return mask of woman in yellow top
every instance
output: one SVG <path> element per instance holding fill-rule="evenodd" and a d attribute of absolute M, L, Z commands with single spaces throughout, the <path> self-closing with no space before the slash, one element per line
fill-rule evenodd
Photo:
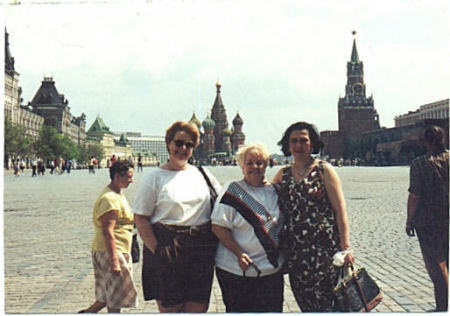
<path fill-rule="evenodd" d="M 135 307 L 137 300 L 137 291 L 132 278 L 132 264 L 130 255 L 133 227 L 133 216 L 128 203 L 121 190 L 128 187 L 132 183 L 133 171 L 128 162 L 122 161 L 114 164 L 110 169 L 110 175 L 111 181 L 108 186 L 104 188 L 94 205 L 93 214 L 93 220 L 95 228 L 95 234 L 92 246 L 92 256 L 95 278 L 95 292 L 96 300 L 90 307 L 78 313 L 97 313 L 106 306 L 109 313 L 120 313 L 120 309 L 124 307 Z"/>

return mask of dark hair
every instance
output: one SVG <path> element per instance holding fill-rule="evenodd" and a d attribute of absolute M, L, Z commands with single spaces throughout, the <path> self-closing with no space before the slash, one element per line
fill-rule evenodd
<path fill-rule="evenodd" d="M 323 148 L 324 144 L 320 139 L 319 134 L 315 126 L 309 123 L 300 121 L 289 126 L 285 132 L 281 140 L 277 144 L 281 147 L 282 153 L 287 157 L 291 155 L 289 148 L 289 139 L 290 135 L 293 131 L 302 130 L 308 130 L 312 149 L 311 154 L 315 154 L 319 153 L 320 149 Z"/>
<path fill-rule="evenodd" d="M 195 146 L 197 146 L 199 142 L 200 134 L 197 127 L 193 124 L 182 121 L 178 121 L 174 123 L 166 130 L 165 140 L 167 147 L 174 138 L 176 133 L 180 131 L 184 131 L 185 132 L 190 136 L 192 141 L 194 142 Z"/>
<path fill-rule="evenodd" d="M 440 150 L 444 150 L 445 148 L 445 133 L 443 129 L 443 128 L 434 125 L 430 125 L 426 127 L 425 127 L 423 131 L 423 138 L 428 144 L 432 145 L 435 149 Z"/>
<path fill-rule="evenodd" d="M 114 180 L 115 175 L 118 174 L 120 175 L 118 176 L 123 176 L 127 173 L 130 168 L 132 168 L 130 164 L 127 160 L 118 160 L 120 161 L 116 161 L 109 169 L 110 177 L 111 180 Z"/>

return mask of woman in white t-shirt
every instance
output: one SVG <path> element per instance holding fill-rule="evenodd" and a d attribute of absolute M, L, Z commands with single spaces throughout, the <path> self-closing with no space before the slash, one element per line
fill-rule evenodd
<path fill-rule="evenodd" d="M 283 274 L 281 270 L 283 263 L 283 259 L 278 250 L 279 236 L 283 223 L 283 216 L 278 207 L 278 198 L 274 187 L 265 178 L 265 170 L 270 158 L 266 149 L 260 144 L 244 146 L 237 154 L 237 161 L 243 172 L 244 176 L 243 180 L 228 183 L 218 197 L 211 218 L 213 231 L 220 240 L 215 259 L 216 273 L 222 292 L 223 299 L 227 312 L 282 312 L 283 294 Z"/>
<path fill-rule="evenodd" d="M 194 313 L 207 311 L 209 304 L 214 268 L 214 258 L 217 240 L 211 230 L 211 216 L 210 189 L 204 177 L 198 168 L 187 163 L 192 156 L 193 150 L 199 143 L 199 132 L 195 125 L 179 121 L 173 124 L 166 132 L 166 142 L 169 154 L 169 161 L 151 172 L 145 177 L 141 184 L 133 208 L 137 228 L 144 243 L 142 275 L 144 296 L 145 300 L 156 299 L 160 312 L 183 312 Z M 217 193 L 221 189 L 218 181 L 208 172 L 204 170 Z"/>

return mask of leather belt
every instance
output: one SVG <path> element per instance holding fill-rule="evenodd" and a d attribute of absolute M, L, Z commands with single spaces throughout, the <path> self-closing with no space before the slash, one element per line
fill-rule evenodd
<path fill-rule="evenodd" d="M 170 231 L 174 232 L 178 234 L 185 234 L 193 236 L 206 233 L 211 232 L 211 223 L 210 222 L 201 225 L 185 226 L 169 225 L 165 224 L 157 223 L 166 229 Z"/>

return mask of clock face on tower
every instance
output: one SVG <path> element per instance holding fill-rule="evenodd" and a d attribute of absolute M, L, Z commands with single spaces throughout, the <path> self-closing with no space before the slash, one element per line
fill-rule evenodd
<path fill-rule="evenodd" d="M 362 84 L 360 83 L 355 83 L 354 85 L 353 83 L 352 89 L 354 94 L 360 95 L 361 94 L 363 90 L 362 88 Z"/>

